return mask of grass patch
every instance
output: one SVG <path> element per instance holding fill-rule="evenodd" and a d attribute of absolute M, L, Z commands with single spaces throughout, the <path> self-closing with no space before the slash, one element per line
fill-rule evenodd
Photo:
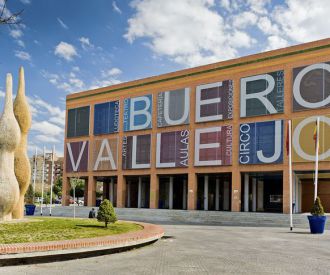
<path fill-rule="evenodd" d="M 48 241 L 61 240 L 98 237 L 126 233 L 132 231 L 142 230 L 142 226 L 133 223 L 121 222 L 117 222 L 113 224 L 109 224 L 107 229 L 104 227 L 104 223 L 99 222 L 95 219 L 83 219 L 61 218 L 55 218 L 39 217 L 37 218 L 31 218 L 31 221 L 18 223 L 6 223 L 0 224 L 0 243 L 3 244 L 15 243 Z"/>

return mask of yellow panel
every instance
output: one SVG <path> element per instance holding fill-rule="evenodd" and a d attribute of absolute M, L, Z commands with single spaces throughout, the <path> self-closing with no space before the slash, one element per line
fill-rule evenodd
<path fill-rule="evenodd" d="M 312 116 L 303 118 L 293 119 L 292 123 L 293 131 L 293 153 L 292 158 L 293 162 L 314 162 L 316 153 L 315 142 L 313 138 L 316 125 L 317 116 Z M 319 161 L 330 161 L 330 114 L 325 116 L 320 116 L 320 134 L 319 139 L 320 143 L 319 156 Z"/>

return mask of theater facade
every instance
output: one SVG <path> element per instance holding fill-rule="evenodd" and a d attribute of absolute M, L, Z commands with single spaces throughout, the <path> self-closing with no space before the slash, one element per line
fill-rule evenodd
<path fill-rule="evenodd" d="M 313 134 L 317 117 L 320 117 L 319 185 L 318 191 L 326 211 L 330 210 L 330 38 L 300 45 L 138 80 L 98 89 L 68 95 L 66 100 L 65 165 L 63 179 L 63 205 L 69 205 L 70 178 L 79 178 L 85 181 L 85 205 L 95 206 L 98 199 L 110 199 L 116 207 L 258 212 L 289 212 L 289 165 L 286 147 L 287 141 L 288 120 L 292 121 L 293 212 L 308 212 L 313 202 L 313 186 L 315 159 L 315 150 Z"/>

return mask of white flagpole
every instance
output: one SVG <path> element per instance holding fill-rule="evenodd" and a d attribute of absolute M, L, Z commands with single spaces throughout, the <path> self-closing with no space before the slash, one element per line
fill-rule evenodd
<path fill-rule="evenodd" d="M 37 147 L 35 147 L 34 165 L 33 183 L 33 202 L 34 204 L 35 194 L 34 196 L 35 192 L 36 179 L 37 171 Z"/>
<path fill-rule="evenodd" d="M 292 142 L 291 144 L 292 138 L 292 133 L 291 120 L 289 120 L 288 123 L 288 134 L 289 142 L 288 140 L 289 150 L 289 194 L 290 220 L 290 231 L 294 230 L 293 229 L 293 216 L 292 197 L 292 158 Z"/>
<path fill-rule="evenodd" d="M 51 217 L 52 214 L 51 212 L 52 208 L 52 198 L 53 192 L 52 188 L 53 190 L 54 174 L 54 158 L 55 150 L 55 146 L 53 146 L 52 152 L 52 156 L 51 173 L 51 178 L 50 195 L 50 209 L 49 211 Z"/>
<path fill-rule="evenodd" d="M 43 157 L 42 172 L 42 185 L 41 192 L 42 190 L 41 199 L 41 211 L 40 213 L 42 217 L 43 214 L 43 210 L 44 194 L 44 186 L 45 174 L 44 176 L 45 170 L 45 145 L 43 148 Z"/>
<path fill-rule="evenodd" d="M 314 188 L 314 201 L 316 200 L 318 189 L 318 171 L 319 153 L 319 129 L 320 119 L 321 118 L 317 117 L 316 134 L 316 146 L 315 165 L 315 171 Z"/>

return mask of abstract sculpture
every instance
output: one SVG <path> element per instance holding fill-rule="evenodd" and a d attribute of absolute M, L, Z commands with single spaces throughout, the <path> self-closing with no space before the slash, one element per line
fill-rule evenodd
<path fill-rule="evenodd" d="M 28 132 L 31 126 L 31 115 L 30 110 L 25 93 L 25 87 L 24 70 L 22 66 L 19 71 L 19 81 L 17 95 L 14 102 L 14 114 L 19 125 L 21 133 L 21 137 L 20 142 L 17 148 L 16 148 L 14 161 L 15 165 L 15 173 L 19 186 L 20 191 L 19 200 L 16 206 L 13 211 L 13 218 L 20 219 L 24 217 L 24 196 L 27 190 L 30 183 L 31 171 L 29 159 L 27 153 L 27 140 Z"/>
<path fill-rule="evenodd" d="M 0 220 L 12 220 L 12 211 L 17 204 L 19 199 L 19 186 L 14 171 L 14 154 L 21 137 L 19 125 L 14 115 L 12 97 L 12 78 L 11 74 L 7 74 L 6 83 L 6 90 L 4 111 L 0 119 Z"/>

